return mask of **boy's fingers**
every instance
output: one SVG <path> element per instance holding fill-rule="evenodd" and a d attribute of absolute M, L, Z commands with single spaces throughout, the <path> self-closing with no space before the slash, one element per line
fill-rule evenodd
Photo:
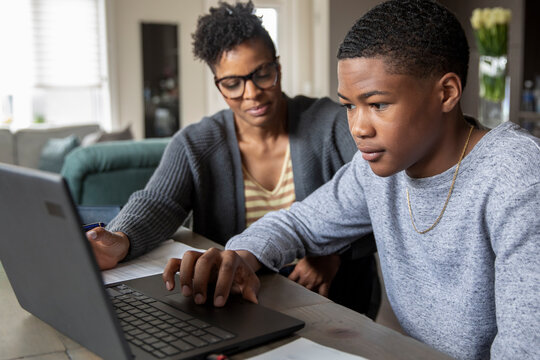
<path fill-rule="evenodd" d="M 296 267 L 295 268 L 288 277 L 289 279 L 293 281 L 298 282 L 299 278 L 300 277 L 299 272 Z"/>
<path fill-rule="evenodd" d="M 325 297 L 328 297 L 329 293 L 329 284 L 325 282 L 319 288 L 319 294 Z"/>
<path fill-rule="evenodd" d="M 260 286 L 260 282 L 257 276 L 253 273 L 246 279 L 246 284 L 243 286 L 242 291 L 242 296 L 243 298 L 256 304 L 258 304 L 257 294 L 258 294 Z"/>
<path fill-rule="evenodd" d="M 192 290 L 194 299 L 196 304 L 202 304 L 206 302 L 207 290 L 208 284 L 213 270 L 219 268 L 221 259 L 220 255 L 221 251 L 215 248 L 211 248 L 198 257 L 194 266 L 193 281 L 193 286 Z"/>
<path fill-rule="evenodd" d="M 180 273 L 179 277 L 181 290 L 184 296 L 191 296 L 192 292 L 193 280 L 195 264 L 197 260 L 203 253 L 198 252 L 194 251 L 186 251 L 183 256 L 180 266 Z"/>
<path fill-rule="evenodd" d="M 174 289 L 175 283 L 174 277 L 175 275 L 180 269 L 181 264 L 182 260 L 180 259 L 175 258 L 171 258 L 167 263 L 164 269 L 162 276 L 163 280 L 165 283 L 166 287 L 169 291 Z"/>
<path fill-rule="evenodd" d="M 214 304 L 216 307 L 220 307 L 224 306 L 227 300 L 230 293 L 233 282 L 238 265 L 242 261 L 240 258 L 235 252 L 231 251 L 223 251 L 221 254 L 221 264 L 219 270 L 215 291 L 214 298 Z"/>

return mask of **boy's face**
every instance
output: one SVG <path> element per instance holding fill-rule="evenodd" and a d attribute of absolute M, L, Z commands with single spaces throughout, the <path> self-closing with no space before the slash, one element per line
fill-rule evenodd
<path fill-rule="evenodd" d="M 432 78 L 421 79 L 407 75 L 390 74 L 386 71 L 384 60 L 375 58 L 353 58 L 340 60 L 338 64 L 338 96 L 347 109 L 350 131 L 364 159 L 368 161 L 373 172 L 381 177 L 389 176 L 405 169 L 411 177 L 423 177 L 433 175 L 433 165 L 441 148 L 438 144 L 444 131 L 441 106 L 442 96 L 437 86 L 437 81 Z"/>

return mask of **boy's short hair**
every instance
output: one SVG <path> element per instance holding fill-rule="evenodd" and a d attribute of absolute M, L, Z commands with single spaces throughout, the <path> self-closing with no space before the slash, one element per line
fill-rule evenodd
<path fill-rule="evenodd" d="M 345 37 L 338 50 L 338 59 L 355 58 L 359 57 L 384 59 L 389 73 L 410 75 L 423 78 L 453 72 L 460 77 L 463 89 L 466 85 L 469 57 L 469 46 L 463 28 L 453 13 L 441 5 L 432 0 L 390 0 L 374 7 L 356 22 Z"/>
<path fill-rule="evenodd" d="M 245 3 L 240 2 L 233 5 L 220 1 L 217 7 L 210 8 L 210 13 L 199 17 L 196 30 L 192 35 L 193 41 L 193 53 L 195 57 L 206 62 L 214 72 L 214 66 L 219 61 L 222 54 L 227 51 L 247 40 L 255 38 L 261 39 L 266 45 L 271 52 L 273 58 L 276 58 L 276 50 L 273 42 L 267 31 L 262 25 L 262 19 L 255 14 L 253 2 L 252 4 L 251 0 Z"/>

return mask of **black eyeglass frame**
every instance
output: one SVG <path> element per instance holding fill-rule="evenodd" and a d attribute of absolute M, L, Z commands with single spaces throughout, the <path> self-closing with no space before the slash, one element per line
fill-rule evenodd
<path fill-rule="evenodd" d="M 223 96 L 228 99 L 238 99 L 242 97 L 245 91 L 245 87 L 247 80 L 251 80 L 256 87 L 261 90 L 267 90 L 273 88 L 277 84 L 279 76 L 280 71 L 279 67 L 279 63 L 275 59 L 274 61 L 267 63 L 262 64 L 248 74 L 243 76 L 237 75 L 226 76 L 218 79 L 214 79 L 215 84 L 218 89 Z M 243 89 L 242 93 L 238 96 L 234 97 L 229 97 L 224 94 L 223 93 L 219 85 L 220 82 L 227 79 L 231 79 L 231 78 L 243 80 Z M 257 82 L 253 80 L 253 76 L 260 70 L 266 66 L 274 66 L 276 69 L 276 74 L 272 85 L 268 87 L 264 88 L 260 86 Z"/>

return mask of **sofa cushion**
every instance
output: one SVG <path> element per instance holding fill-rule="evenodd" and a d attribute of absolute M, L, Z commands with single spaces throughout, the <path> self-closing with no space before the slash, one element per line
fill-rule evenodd
<path fill-rule="evenodd" d="M 71 191 L 74 201 L 79 205 L 124 205 L 133 192 L 143 188 L 159 163 L 164 150 L 171 138 L 164 139 L 128 140 L 98 143 L 87 147 L 80 147 L 71 152 L 66 158 L 62 173 Z"/>
<path fill-rule="evenodd" d="M 60 173 L 64 162 L 65 156 L 74 149 L 79 146 L 80 142 L 76 135 L 71 135 L 64 138 L 55 138 L 49 139 L 42 149 L 38 167 L 41 170 Z"/>

